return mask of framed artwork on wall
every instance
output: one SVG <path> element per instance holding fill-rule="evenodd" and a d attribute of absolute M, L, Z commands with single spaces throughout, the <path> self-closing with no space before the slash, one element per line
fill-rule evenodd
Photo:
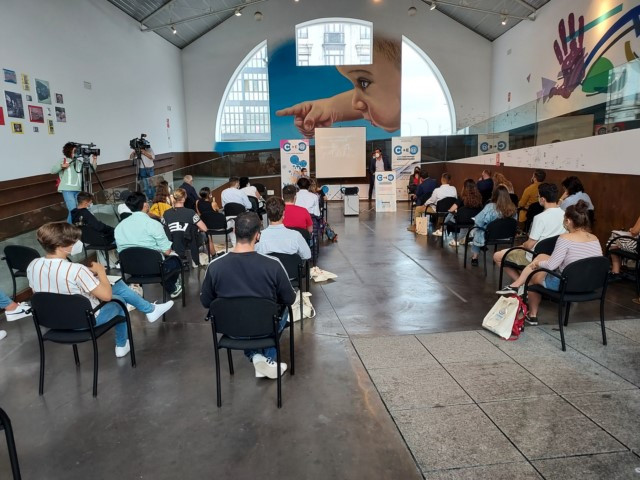
<path fill-rule="evenodd" d="M 39 106 L 28 105 L 29 114 L 29 118 L 31 122 L 38 123 L 44 123 L 44 115 L 43 108 Z"/>
<path fill-rule="evenodd" d="M 16 72 L 12 70 L 7 69 L 3 69 L 4 77 L 4 81 L 7 83 L 11 83 L 15 84 L 17 83 L 17 79 Z"/>
<path fill-rule="evenodd" d="M 0 107 L 0 126 L 4 126 L 5 124 L 4 116 L 4 112 L 2 107 Z"/>
<path fill-rule="evenodd" d="M 65 108 L 59 107 L 55 107 L 56 117 L 57 122 L 66 123 L 66 115 Z"/>
<path fill-rule="evenodd" d="M 39 103 L 51 104 L 51 94 L 49 85 L 48 81 L 37 79 L 35 79 L 35 86 L 37 97 Z"/>
<path fill-rule="evenodd" d="M 39 132 L 39 128 L 38 126 L 34 126 L 33 129 L 34 132 L 37 133 Z"/>
<path fill-rule="evenodd" d="M 21 74 L 21 79 L 22 87 L 24 91 L 30 91 L 30 82 L 28 74 L 23 74 L 25 73 Z"/>
<path fill-rule="evenodd" d="M 55 95 L 56 99 L 56 103 L 61 104 L 63 104 L 63 95 L 59 93 L 56 93 Z"/>
<path fill-rule="evenodd" d="M 20 122 L 11 122 L 11 125 L 12 133 L 18 134 L 22 134 L 24 133 L 22 123 Z"/>
<path fill-rule="evenodd" d="M 55 133 L 53 120 L 47 120 L 48 129 L 48 133 L 51 135 L 53 135 Z"/>
<path fill-rule="evenodd" d="M 25 95 L 26 99 L 27 102 L 31 102 L 32 100 L 32 96 L 30 95 Z"/>
<path fill-rule="evenodd" d="M 24 118 L 24 107 L 21 93 L 5 91 L 5 100 L 7 108 L 7 113 L 8 117 L 17 118 Z"/>

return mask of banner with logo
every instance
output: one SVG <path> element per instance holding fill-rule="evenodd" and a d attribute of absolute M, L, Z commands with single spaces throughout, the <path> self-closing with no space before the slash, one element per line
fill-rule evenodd
<path fill-rule="evenodd" d="M 295 184 L 302 175 L 302 169 L 307 169 L 306 176 L 310 176 L 309 165 L 309 139 L 302 139 L 298 140 L 280 140 L 281 164 L 281 182 L 283 187 L 290 184 Z"/>
<path fill-rule="evenodd" d="M 396 205 L 397 197 L 396 193 L 397 189 L 396 176 L 394 172 L 375 172 L 375 207 L 377 212 L 395 212 L 397 207 Z"/>
<path fill-rule="evenodd" d="M 392 137 L 392 168 L 396 174 L 396 198 L 399 200 L 407 200 L 408 196 L 407 187 L 409 179 L 415 167 L 419 165 L 421 160 L 421 137 Z"/>
<path fill-rule="evenodd" d="M 478 134 L 478 155 L 508 151 L 509 149 L 509 132 L 502 132 L 504 133 L 484 134 Z"/>

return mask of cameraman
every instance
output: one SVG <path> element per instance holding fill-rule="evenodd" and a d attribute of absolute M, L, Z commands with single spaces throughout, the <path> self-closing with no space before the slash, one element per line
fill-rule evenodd
<path fill-rule="evenodd" d="M 65 204 L 68 210 L 67 222 L 72 224 L 71 211 L 77 208 L 77 195 L 83 189 L 82 166 L 82 160 L 78 162 L 76 156 L 76 144 L 72 142 L 67 142 L 63 147 L 62 152 L 64 157 L 61 163 L 56 163 L 51 170 L 51 174 L 58 174 L 57 187 L 58 192 L 62 193 Z M 97 156 L 92 154 L 92 162 L 95 169 L 97 162 Z"/>
<path fill-rule="evenodd" d="M 155 155 L 149 143 L 146 139 L 147 134 L 141 134 L 138 144 L 140 147 L 140 155 L 139 174 L 138 176 L 142 183 L 143 190 L 149 201 L 155 197 L 155 189 L 152 184 L 150 179 L 154 176 L 154 165 Z M 136 149 L 130 153 L 130 160 L 138 159 Z"/>

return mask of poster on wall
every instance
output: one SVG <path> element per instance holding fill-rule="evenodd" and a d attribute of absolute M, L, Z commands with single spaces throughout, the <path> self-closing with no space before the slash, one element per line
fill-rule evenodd
<path fill-rule="evenodd" d="M 59 93 L 56 93 L 55 95 L 56 99 L 56 103 L 59 104 L 63 104 L 63 95 Z"/>
<path fill-rule="evenodd" d="M 301 176 L 309 176 L 309 139 L 301 139 L 297 140 L 280 140 L 281 164 L 281 182 L 283 186 L 296 183 Z"/>
<path fill-rule="evenodd" d="M 49 83 L 50 82 L 38 79 L 35 79 L 35 86 L 38 102 L 46 104 L 51 104 L 51 95 L 50 90 Z"/>
<path fill-rule="evenodd" d="M 56 121 L 59 122 L 66 123 L 66 113 L 65 108 L 59 107 L 55 107 L 56 117 Z"/>
<path fill-rule="evenodd" d="M 509 150 L 509 132 L 501 132 L 503 133 L 485 134 L 479 134 L 477 143 L 478 145 L 478 155 L 503 152 Z"/>
<path fill-rule="evenodd" d="M 30 91 L 30 82 L 28 74 L 24 74 L 24 72 L 21 76 L 22 89 L 25 91 Z"/>
<path fill-rule="evenodd" d="M 44 123 L 44 115 L 43 108 L 38 106 L 29 105 L 28 107 L 29 113 L 29 118 L 31 122 L 38 123 Z"/>
<path fill-rule="evenodd" d="M 22 123 L 20 122 L 11 122 L 11 125 L 12 133 L 18 134 L 22 134 L 24 133 Z"/>
<path fill-rule="evenodd" d="M 17 79 L 16 72 L 12 70 L 7 69 L 3 69 L 4 76 L 4 80 L 6 83 L 10 83 L 17 84 Z"/>
<path fill-rule="evenodd" d="M 396 173 L 396 200 L 408 200 L 407 185 L 415 167 L 420 165 L 421 158 L 421 137 L 392 137 L 392 168 Z"/>
<path fill-rule="evenodd" d="M 48 129 L 48 133 L 51 135 L 53 135 L 55 132 L 54 128 L 54 124 L 53 120 L 47 120 Z"/>
<path fill-rule="evenodd" d="M 7 113 L 8 117 L 17 118 L 24 118 L 24 107 L 22 98 L 22 94 L 14 92 L 5 91 L 5 100 L 7 108 Z"/>

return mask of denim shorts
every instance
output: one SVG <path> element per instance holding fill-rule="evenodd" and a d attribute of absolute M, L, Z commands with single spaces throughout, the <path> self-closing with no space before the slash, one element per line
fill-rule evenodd
<path fill-rule="evenodd" d="M 560 284 L 560 280 L 559 278 L 549 274 L 548 273 L 545 277 L 544 282 L 544 287 L 550 290 L 557 291 L 559 291 Z"/>

